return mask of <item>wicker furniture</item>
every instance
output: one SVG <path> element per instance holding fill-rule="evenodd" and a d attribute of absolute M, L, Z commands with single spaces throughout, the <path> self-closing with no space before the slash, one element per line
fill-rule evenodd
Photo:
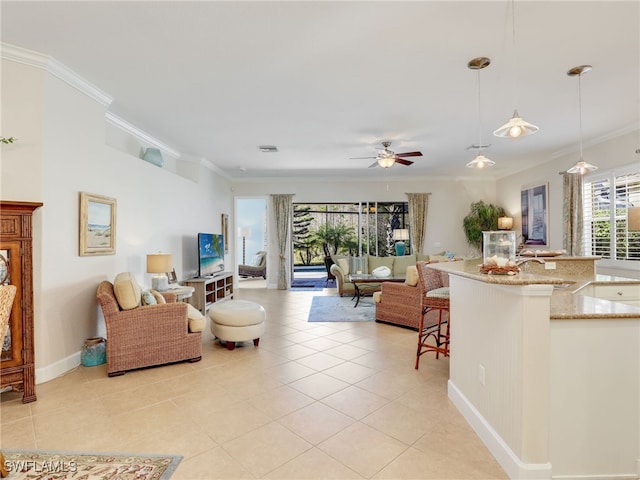
<path fill-rule="evenodd" d="M 422 297 L 422 312 L 418 330 L 418 343 L 416 357 L 415 369 L 419 369 L 419 359 L 424 353 L 435 352 L 437 359 L 442 352 L 445 357 L 449 356 L 450 325 L 449 310 L 449 287 L 445 287 L 441 272 L 428 267 L 426 262 L 418 262 L 416 266 L 418 271 L 419 281 L 427 293 Z M 429 315 L 437 314 L 436 319 Z M 434 343 L 427 343 L 431 338 Z"/>
<path fill-rule="evenodd" d="M 123 375 L 126 371 L 146 367 L 166 364 L 183 361 L 195 362 L 201 359 L 202 351 L 201 332 L 188 332 L 187 303 L 175 302 L 175 295 L 170 292 L 161 292 L 168 303 L 164 304 L 141 306 L 128 310 L 121 310 L 113 290 L 113 283 L 103 280 L 97 290 L 97 298 L 104 315 L 107 333 L 107 371 L 109 376 Z"/>
<path fill-rule="evenodd" d="M 251 277 L 262 277 L 266 280 L 266 264 L 267 252 L 263 251 L 260 251 L 255 255 L 260 258 L 256 265 L 248 265 L 242 264 L 238 266 L 238 272 L 239 276 L 244 278 Z"/>

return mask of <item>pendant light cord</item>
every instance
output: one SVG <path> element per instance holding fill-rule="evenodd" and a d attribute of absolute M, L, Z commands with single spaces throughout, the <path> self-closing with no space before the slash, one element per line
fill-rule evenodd
<path fill-rule="evenodd" d="M 579 136 L 580 134 L 579 143 L 579 160 L 583 162 L 583 144 L 582 121 L 582 108 L 581 85 L 581 81 L 582 73 L 578 74 L 579 93 Z"/>
<path fill-rule="evenodd" d="M 516 47 L 516 35 L 515 12 L 515 0 L 512 0 L 512 6 L 511 10 L 512 16 L 512 46 L 513 44 L 512 53 L 513 79 L 514 86 L 513 91 L 513 104 L 516 111 L 518 106 L 517 102 L 518 80 L 517 70 L 518 70 Z"/>
<path fill-rule="evenodd" d="M 482 122 L 481 109 L 480 78 L 480 68 L 477 71 L 477 82 L 478 86 L 477 90 L 478 98 L 478 126 L 479 146 L 478 144 L 479 150 L 479 155 L 483 154 L 482 153 Z"/>

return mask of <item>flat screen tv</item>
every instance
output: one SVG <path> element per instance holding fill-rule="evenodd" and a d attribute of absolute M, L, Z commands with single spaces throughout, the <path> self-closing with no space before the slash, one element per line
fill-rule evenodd
<path fill-rule="evenodd" d="M 224 237 L 222 234 L 198 233 L 198 248 L 199 270 L 199 276 L 202 277 L 212 276 L 220 272 L 224 271 Z"/>

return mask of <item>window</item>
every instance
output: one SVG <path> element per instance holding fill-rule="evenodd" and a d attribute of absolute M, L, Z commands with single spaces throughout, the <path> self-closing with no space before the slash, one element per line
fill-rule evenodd
<path fill-rule="evenodd" d="M 583 192 L 584 222 L 583 226 L 584 232 L 583 243 L 585 255 L 593 255 L 616 261 L 640 261 L 640 232 L 627 230 L 628 207 L 640 206 L 640 172 L 619 170 L 607 173 L 595 174 L 585 178 Z"/>

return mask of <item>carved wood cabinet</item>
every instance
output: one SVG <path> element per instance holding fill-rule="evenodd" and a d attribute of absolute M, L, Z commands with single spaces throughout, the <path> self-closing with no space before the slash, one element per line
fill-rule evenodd
<path fill-rule="evenodd" d="M 32 214 L 42 203 L 30 202 L 0 201 L 0 282 L 15 285 L 17 290 L 11 312 L 7 334 L 3 340 L 0 359 L 0 388 L 10 387 L 23 393 L 23 403 L 36 401 L 35 382 L 34 342 L 33 287 L 32 238 Z"/>

